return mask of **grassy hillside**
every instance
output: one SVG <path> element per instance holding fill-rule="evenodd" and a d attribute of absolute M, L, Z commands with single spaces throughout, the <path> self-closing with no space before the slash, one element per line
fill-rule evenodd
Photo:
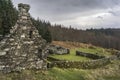
<path fill-rule="evenodd" d="M 70 28 L 65 28 L 64 26 L 56 25 L 57 26 L 49 27 L 49 31 L 50 30 L 52 37 L 52 39 L 58 41 L 72 41 L 77 42 L 88 43 L 88 44 L 90 43 L 97 46 L 101 46 L 105 48 L 112 48 L 120 50 L 120 36 L 119 32 L 120 34 L 120 29 L 95 29 L 81 30 Z"/>

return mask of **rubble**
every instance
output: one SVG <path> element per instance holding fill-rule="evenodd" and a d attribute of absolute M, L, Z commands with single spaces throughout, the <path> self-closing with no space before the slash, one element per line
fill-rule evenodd
<path fill-rule="evenodd" d="M 70 54 L 70 53 L 69 49 L 56 45 L 50 45 L 48 49 L 50 54 L 58 54 L 59 55 Z"/>

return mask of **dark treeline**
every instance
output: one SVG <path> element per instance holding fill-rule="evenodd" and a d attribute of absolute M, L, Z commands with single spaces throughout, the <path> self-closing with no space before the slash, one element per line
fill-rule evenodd
<path fill-rule="evenodd" d="M 50 32 L 48 28 L 49 27 L 52 25 L 48 22 L 44 21 L 43 21 L 39 19 L 35 20 L 34 18 L 31 18 L 34 26 L 38 29 L 39 33 L 46 41 L 50 43 L 51 41 L 52 43 L 52 37 Z"/>
<path fill-rule="evenodd" d="M 9 34 L 10 28 L 15 25 L 15 23 L 17 19 L 17 14 L 18 14 L 16 9 L 14 7 L 11 1 L 12 0 L 0 0 L 0 34 L 4 36 L 7 34 Z"/>
<path fill-rule="evenodd" d="M 54 25 L 56 26 L 49 27 L 49 29 L 51 32 L 51 33 L 53 40 L 62 41 L 70 41 L 79 42 L 91 44 L 98 46 L 101 46 L 107 48 L 114 48 L 120 50 L 120 29 L 94 29 L 80 30 L 74 29 L 70 27 L 70 28 L 61 27 L 61 25 Z"/>

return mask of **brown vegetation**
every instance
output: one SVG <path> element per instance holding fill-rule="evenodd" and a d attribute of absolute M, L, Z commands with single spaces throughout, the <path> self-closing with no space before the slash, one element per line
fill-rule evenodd
<path fill-rule="evenodd" d="M 61 46 L 67 48 L 71 49 L 80 48 L 80 47 L 83 48 L 90 48 L 90 47 L 94 48 L 95 47 L 91 44 L 87 44 L 76 42 L 64 41 L 53 41 L 52 44 Z"/>

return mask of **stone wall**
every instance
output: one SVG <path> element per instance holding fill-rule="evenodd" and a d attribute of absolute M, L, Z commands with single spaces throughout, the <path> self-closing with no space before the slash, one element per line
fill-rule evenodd
<path fill-rule="evenodd" d="M 109 58 L 105 58 L 103 59 L 94 60 L 86 61 L 55 61 L 48 64 L 49 69 L 50 68 L 53 67 L 66 68 L 71 68 L 84 69 L 93 69 L 102 67 L 110 63 L 111 61 L 111 59 Z"/>
<path fill-rule="evenodd" d="M 80 56 L 87 57 L 93 59 L 98 59 L 105 58 L 105 56 L 101 56 L 96 54 L 87 53 L 78 51 L 76 51 L 76 56 Z"/>
<path fill-rule="evenodd" d="M 113 60 L 120 60 L 120 57 L 115 55 L 112 56 L 107 58 L 103 58 L 94 60 L 82 61 L 70 61 L 60 60 L 52 61 L 52 62 L 47 64 L 47 67 L 50 68 L 54 67 L 65 68 L 71 68 L 84 69 L 94 69 L 98 68 L 103 67 L 111 63 L 112 63 Z"/>

